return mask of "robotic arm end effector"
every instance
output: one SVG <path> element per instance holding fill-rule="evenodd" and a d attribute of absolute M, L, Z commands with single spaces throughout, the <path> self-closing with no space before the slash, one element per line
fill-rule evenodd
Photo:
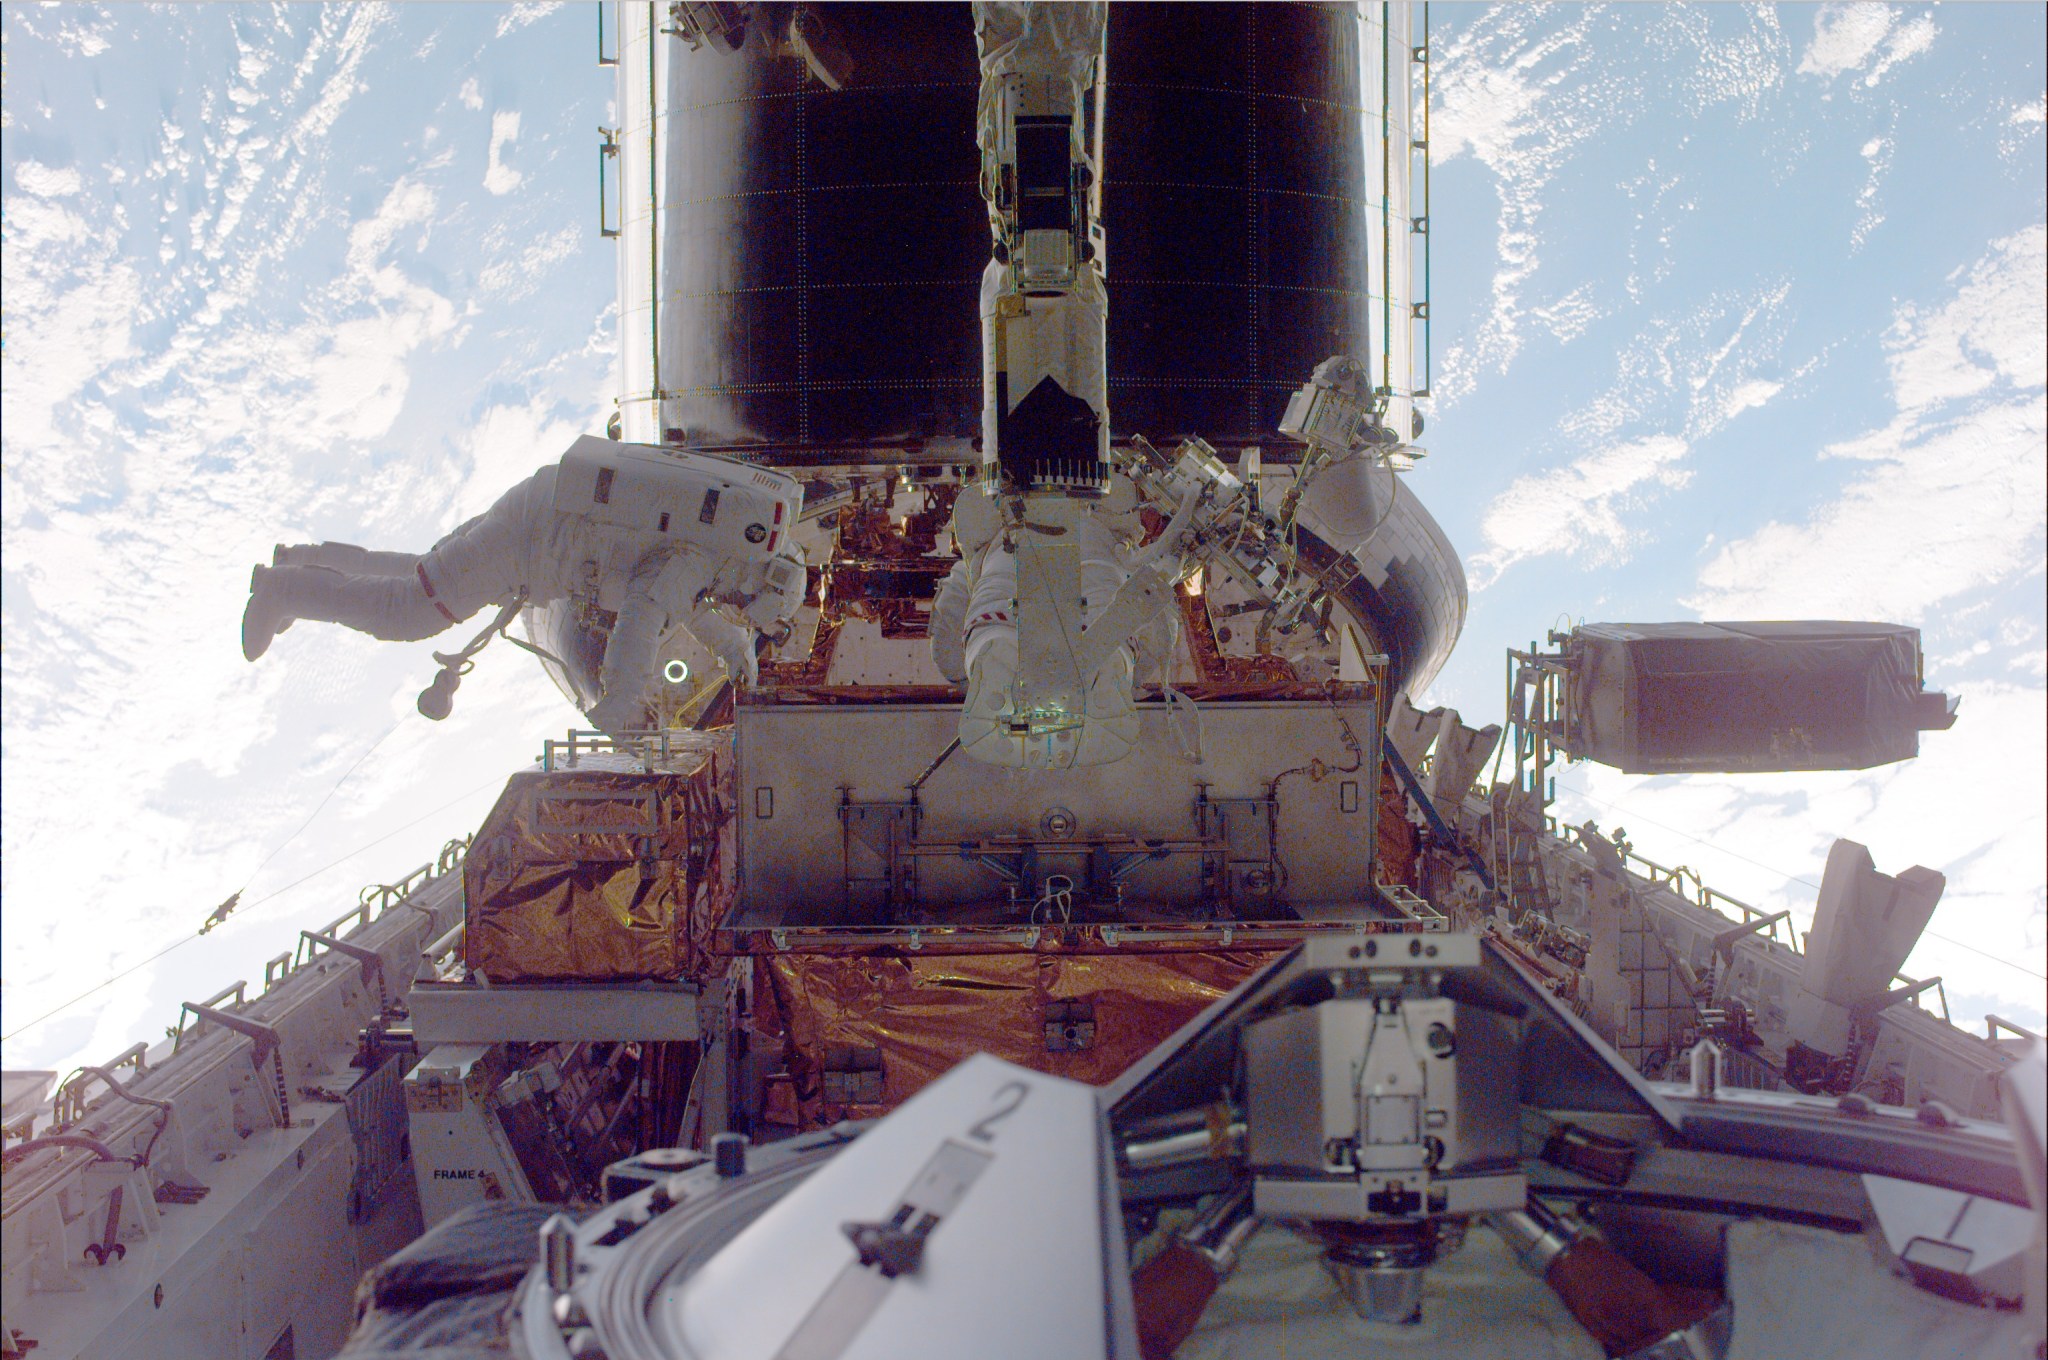
<path fill-rule="evenodd" d="M 1292 395 L 1278 425 L 1280 433 L 1309 447 L 1315 456 L 1336 457 L 1358 452 L 1384 452 L 1402 443 L 1401 437 L 1383 421 L 1388 402 L 1388 390 L 1373 388 L 1366 367 L 1350 356 L 1335 354 L 1318 365 L 1307 382 Z"/>

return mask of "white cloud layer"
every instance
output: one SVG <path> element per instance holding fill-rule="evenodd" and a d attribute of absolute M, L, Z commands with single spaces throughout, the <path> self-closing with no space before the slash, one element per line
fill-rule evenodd
<path fill-rule="evenodd" d="M 1905 439 L 1837 499 L 1800 526 L 1773 523 L 1720 549 L 1699 573 L 1698 589 L 1682 602 L 1705 618 L 1833 617 L 1920 622 L 1933 606 L 1956 595 L 2010 578 L 2039 558 L 2042 502 L 2047 493 L 2039 453 L 2048 435 L 2039 401 L 1993 406 Z"/>
<path fill-rule="evenodd" d="M 1468 155 L 1491 171 L 1499 206 L 1487 316 L 1471 335 L 1448 345 L 1433 385 L 1437 411 L 1447 411 L 1471 392 L 1486 374 L 1505 374 L 1523 350 L 1529 320 L 1566 344 L 1610 313 L 1595 293 L 1582 285 L 1546 302 L 1531 302 L 1545 242 L 1546 201 L 1555 180 L 1597 139 L 1611 139 L 1639 118 L 1649 87 L 1682 100 L 1694 117 L 1725 105 L 1741 123 L 1762 117 L 1789 66 L 1789 48 L 1774 11 L 1749 7 L 1734 21 L 1715 22 L 1700 10 L 1678 6 L 1616 11 L 1593 6 L 1552 11 L 1530 6 L 1500 6 L 1458 32 L 1433 60 L 1432 160 L 1442 166 Z M 1647 66 L 1614 64 L 1600 49 L 1624 29 L 1622 41 L 1653 54 Z M 1663 196 L 1673 182 L 1661 182 L 1650 209 L 1662 218 Z M 1670 219 L 1659 224 L 1658 247 L 1668 253 Z M 1625 286 L 1638 302 L 1642 281 L 1633 270 Z M 1647 264 L 1652 283 L 1663 280 L 1663 263 Z"/>
<path fill-rule="evenodd" d="M 1804 376 L 1810 366 L 1776 377 L 1785 328 L 1790 284 L 1782 282 L 1746 295 L 1717 294 L 1678 318 L 1651 321 L 1618 355 L 1616 380 L 1605 392 L 1563 420 L 1562 433 L 1584 451 L 1565 464 L 1519 477 L 1490 501 L 1481 522 L 1485 548 L 1470 559 L 1473 590 L 1485 590 L 1517 563 L 1540 556 L 1570 554 L 1587 566 L 1611 566 L 1627 561 L 1644 532 L 1630 525 L 1654 500 L 1688 485 L 1692 472 L 1683 465 L 1693 448 L 1739 414 L 1762 407 Z M 1635 424 L 1649 424 L 1655 431 L 1628 437 L 1622 431 Z"/>
<path fill-rule="evenodd" d="M 1721 548 L 1699 573 L 1699 589 L 1684 602 L 1707 617 L 1867 617 L 1917 621 L 1937 602 L 2030 571 L 2040 559 L 2048 494 L 2048 409 L 2043 393 L 2048 313 L 2040 282 L 2048 265 L 2048 229 L 2035 227 L 1995 242 L 1946 303 L 1930 310 L 1901 305 L 1885 345 L 1897 416 L 1887 425 L 1825 449 L 1825 455 L 1867 465 L 1837 498 L 1800 526 L 1774 522 Z"/>
<path fill-rule="evenodd" d="M 1605 314 L 1592 298 L 1590 286 L 1583 284 L 1547 305 L 1533 308 L 1530 314 L 1561 343 L 1569 343 L 1584 334 L 1586 330 Z"/>
<path fill-rule="evenodd" d="M 1866 142 L 1859 153 L 1867 163 L 1866 180 L 1856 199 L 1858 218 L 1850 237 L 1851 252 L 1860 250 L 1874 230 L 1884 222 L 1886 216 L 1879 203 L 1879 193 L 1892 162 L 1895 144 L 1892 139 L 1876 137 Z"/>
<path fill-rule="evenodd" d="M 1470 391 L 1483 371 L 1504 372 L 1520 350 L 1525 289 L 1537 269 L 1544 190 L 1575 147 L 1633 100 L 1624 83 L 1592 74 L 1582 43 L 1593 18 L 1589 12 L 1557 33 L 1533 34 L 1535 11 L 1501 10 L 1455 38 L 1439 58 L 1431 130 L 1434 157 L 1439 165 L 1469 154 L 1495 174 L 1499 205 L 1490 313 L 1473 341 L 1452 346 L 1434 386 L 1438 409 L 1449 407 Z"/>
<path fill-rule="evenodd" d="M 1482 522 L 1488 550 L 1472 558 L 1473 589 L 1483 589 L 1519 559 L 1548 554 L 1576 553 L 1595 566 L 1625 561 L 1633 538 L 1621 515 L 1653 490 L 1682 488 L 1691 475 L 1678 465 L 1688 452 L 1687 442 L 1673 435 L 1653 435 L 1597 449 L 1566 466 L 1519 478 L 1492 503 Z"/>
<path fill-rule="evenodd" d="M 515 250 L 512 240 L 493 239 L 493 250 L 503 252 L 479 272 L 478 285 L 482 293 L 516 302 L 534 293 L 545 280 L 550 269 L 580 249 L 586 231 L 574 226 L 566 226 L 537 239 L 528 239 Z M 500 237 L 510 237 L 513 233 L 503 233 Z"/>
<path fill-rule="evenodd" d="M 1877 50 L 1892 26 L 1893 10 L 1890 5 L 1881 3 L 1824 4 L 1815 14 L 1814 35 L 1804 53 L 1797 69 L 1800 74 L 1830 79 L 1861 67 Z"/>
<path fill-rule="evenodd" d="M 497 24 L 496 36 L 501 39 L 513 32 L 529 25 L 561 8 L 560 0 L 519 0 L 507 9 Z"/>
<path fill-rule="evenodd" d="M 1924 13 L 1900 24 L 1898 7 L 1881 3 L 1823 4 L 1815 14 L 1814 34 L 1800 61 L 1797 72 L 1827 81 L 1869 67 L 1861 83 L 1867 87 L 1875 87 L 1896 65 L 1928 51 L 1939 31 L 1930 16 Z"/>
<path fill-rule="evenodd" d="M 1461 652 L 1431 698 L 1481 712 L 1496 701 L 1501 616 L 1534 606 L 1596 617 L 1876 618 L 1922 626 L 1929 686 L 1962 698 L 1957 728 L 1924 735 L 1918 760 L 1861 773 L 1643 779 L 1581 764 L 1560 779 L 1561 813 L 1627 829 L 1660 862 L 1696 866 L 1716 887 L 1809 924 L 1815 884 L 1835 836 L 1863 841 L 1888 873 L 1922 862 L 1948 875 L 1945 903 L 1907 970 L 1943 975 L 1960 1024 L 1993 1011 L 2039 1028 L 2044 1016 L 2048 718 L 2041 590 L 2048 568 L 2048 419 L 2044 419 L 2044 232 L 2038 222 L 2042 126 L 2038 58 L 2039 11 L 1974 9 L 1973 39 L 2002 13 L 2016 51 L 1945 49 L 1956 10 L 1831 5 L 1565 8 L 1499 7 L 1465 19 L 1438 46 L 1438 193 L 1472 213 L 1474 179 L 1501 204 L 1479 277 L 1438 310 L 1439 392 L 1461 400 L 1432 424 L 1438 453 L 1469 456 L 1472 479 L 1437 501 L 1453 533 L 1481 540 L 1472 562 L 1476 596 Z M 1945 285 L 1924 286 L 1916 269 L 1956 248 L 1956 184 L 1984 240 Z M 1570 100 L 1619 76 L 1653 94 L 1639 113 L 1626 91 L 1590 114 Z M 1558 562 L 1632 566 L 1606 575 L 1559 573 Z M 1472 490 L 1488 499 L 1470 529 L 1454 524 Z M 1556 397 L 1554 434 L 1526 415 Z"/>
<path fill-rule="evenodd" d="M 1671 46 L 1688 54 L 1677 73 L 1689 114 L 1696 117 L 1721 105 L 1732 105 L 1737 121 L 1748 122 L 1761 117 L 1784 82 L 1790 63 L 1790 50 L 1776 6 L 1745 6 L 1740 13 L 1741 27 L 1733 31 L 1728 12 L 1701 6 L 1667 6 L 1660 16 L 1680 41 Z"/>
<path fill-rule="evenodd" d="M 1921 55 L 1930 49 L 1938 31 L 1931 17 L 1924 14 L 1893 30 L 1889 36 L 1880 55 L 1861 82 L 1867 87 L 1875 87 L 1894 67 L 1911 58 Z"/>
<path fill-rule="evenodd" d="M 1762 379 L 1753 379 L 1740 384 L 1729 391 L 1722 403 L 1720 413 L 1722 420 L 1728 420 L 1745 411 L 1762 407 L 1784 390 L 1784 383 Z"/>
<path fill-rule="evenodd" d="M 1829 81 L 1845 74 L 1863 71 L 1862 86 L 1875 87 L 1898 65 L 1929 50 L 1939 32 L 1930 15 L 1925 13 L 1899 24 L 1900 9 L 1886 3 L 1823 4 L 1815 14 L 1814 35 L 1801 57 L 1797 72 Z"/>
<path fill-rule="evenodd" d="M 1972 267 L 1955 297 L 1930 315 L 1909 304 L 1900 309 L 1888 341 L 1890 373 L 1897 405 L 1904 414 L 1919 414 L 1943 403 L 1983 392 L 2001 381 L 2022 389 L 2041 387 L 2048 354 L 2048 310 L 2041 287 L 2044 263 L 2048 263 L 2048 227 L 2036 226 L 1992 243 L 1987 255 Z"/>
<path fill-rule="evenodd" d="M 9 1067 L 103 1059 L 234 977 L 257 977 L 291 924 L 319 926 L 354 901 L 353 884 L 404 869 L 480 818 L 501 781 L 574 713 L 524 656 L 495 649 L 464 686 L 455 718 L 437 727 L 412 712 L 436 642 L 380 645 L 339 629 L 296 627 L 251 667 L 234 644 L 252 562 L 267 560 L 272 542 L 335 538 L 416 550 L 600 421 L 597 393 L 611 360 L 584 341 L 610 291 L 608 275 L 510 309 L 497 304 L 577 259 L 568 183 L 535 170 L 527 205 L 547 229 L 519 248 L 477 182 L 485 155 L 409 151 L 387 117 L 361 118 L 367 89 L 404 90 L 413 43 L 364 65 L 404 14 L 366 6 L 257 12 L 228 7 L 135 16 L 169 67 L 195 73 L 159 115 L 154 95 L 100 110 L 75 90 L 77 146 L 129 145 L 112 163 L 43 164 L 9 133 L 0 276 L 6 302 L 4 466 L 0 466 L 6 715 L 4 798 L 7 1032 L 174 940 L 179 951 L 6 1046 Z M 9 103 L 32 63 L 56 60 L 9 7 Z M 241 884 L 245 913 L 202 939 L 190 937 L 201 915 Z M 436 20 L 487 44 L 499 14 Z M 507 261 L 495 292 L 479 280 L 494 251 Z M 287 839 L 331 791 L 310 833 Z"/>
<path fill-rule="evenodd" d="M 500 111 L 493 114 L 487 167 L 483 182 L 486 189 L 494 195 L 506 195 L 523 183 L 524 175 L 504 163 L 504 152 L 519 136 L 521 116 L 517 111 Z"/>
<path fill-rule="evenodd" d="M 2040 282 L 2048 262 L 2048 228 L 2034 227 L 1995 241 L 1973 266 L 1950 277 L 1955 292 L 1939 306 L 1900 305 L 1885 343 L 1896 415 L 1888 424 L 1823 450 L 1860 468 L 1843 493 L 1800 526 L 1775 523 L 1724 547 L 1703 567 L 1690 606 L 1708 617 L 1825 617 L 1960 622 L 1986 608 L 1996 591 L 2040 576 L 2048 527 L 2048 409 L 2043 335 L 2048 323 Z M 1711 880 L 1759 905 L 1792 907 L 1803 929 L 1811 921 L 1812 888 L 1782 875 L 1818 880 L 1818 867 L 1837 834 L 1867 844 L 1887 873 L 1917 862 L 1942 870 L 1950 880 L 1940 908 L 1905 970 L 1913 976 L 1942 975 L 1959 1023 L 1975 1024 L 1990 1010 L 2038 1028 L 2044 1020 L 2042 970 L 2048 883 L 2040 853 L 2048 788 L 2041 757 L 2048 748 L 2048 667 L 2035 622 L 2013 615 L 1996 626 L 1998 644 L 2020 649 L 2005 669 L 2024 682 L 1966 681 L 1945 686 L 1963 700 L 1956 728 L 1923 736 L 1917 760 L 1873 771 L 1790 778 L 1700 776 L 1645 782 L 1602 771 L 1587 776 L 1588 793 L 1626 810 L 1604 809 L 1603 821 L 1648 816 L 1664 826 L 1631 827 L 1637 842 L 1704 865 Z M 1928 658 L 1929 686 L 1995 650 L 1988 629 L 1970 623 L 1962 652 Z M 1698 828 L 1704 840 L 1743 847 L 1738 855 L 1687 844 L 1676 827 Z M 1957 815 L 1929 817 L 1926 809 L 1947 807 Z"/>

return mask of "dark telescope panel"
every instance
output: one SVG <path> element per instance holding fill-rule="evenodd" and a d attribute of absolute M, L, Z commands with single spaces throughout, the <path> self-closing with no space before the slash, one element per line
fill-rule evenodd
<path fill-rule="evenodd" d="M 801 462 L 980 434 L 981 366 L 976 299 L 991 247 L 973 132 L 979 77 L 968 5 L 847 4 L 817 8 L 854 67 L 842 90 L 828 90 L 759 23 L 739 53 L 676 50 L 665 105 L 672 122 L 660 256 L 660 371 L 670 440 L 712 447 L 773 446 L 780 461 Z M 1331 352 L 1368 353 L 1359 17 L 1354 8 L 1282 4 L 1142 4 L 1111 7 L 1103 138 L 1111 424 L 1117 438 L 1201 435 L 1224 448 L 1271 439 L 1287 395 Z"/>
<path fill-rule="evenodd" d="M 783 32 L 758 22 L 739 53 L 675 48 L 666 107 L 674 121 L 667 180 L 685 191 L 667 195 L 660 270 L 662 387 L 668 393 L 666 438 L 705 446 L 768 445 L 792 451 L 898 444 L 929 434 L 966 436 L 978 430 L 980 397 L 978 283 L 990 251 L 986 214 L 978 192 L 974 121 L 979 75 L 967 5 L 833 5 L 818 10 L 854 66 L 843 89 L 830 91 L 778 45 Z"/>

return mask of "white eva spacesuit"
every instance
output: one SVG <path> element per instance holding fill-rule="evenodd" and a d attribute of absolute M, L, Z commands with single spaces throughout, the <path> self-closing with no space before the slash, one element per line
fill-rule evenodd
<path fill-rule="evenodd" d="M 584 437 L 556 465 L 542 468 L 422 555 L 373 551 L 341 543 L 278 548 L 272 568 L 256 567 L 243 623 L 243 652 L 253 661 L 297 618 L 337 622 L 386 640 L 416 640 L 437 634 L 491 604 L 543 604 L 573 598 L 616 613 L 600 674 L 603 696 L 588 712 L 593 722 L 612 734 L 639 725 L 662 637 L 681 625 L 722 661 L 735 681 L 755 679 L 753 630 L 779 632 L 799 607 L 806 587 L 802 556 L 789 540 L 800 506 L 800 488 L 786 476 L 737 461 Z M 719 612 L 720 605 L 736 609 L 744 625 Z"/>

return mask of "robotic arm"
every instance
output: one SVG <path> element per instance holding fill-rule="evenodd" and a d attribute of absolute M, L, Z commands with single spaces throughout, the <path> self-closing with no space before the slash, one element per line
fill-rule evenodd
<path fill-rule="evenodd" d="M 1274 627 L 1290 632 L 1333 583 L 1303 572 L 1294 548 L 1294 527 L 1305 489 L 1328 469 L 1362 459 L 1392 475 L 1397 459 L 1420 456 L 1383 423 L 1384 397 L 1369 388 L 1363 364 L 1339 354 L 1324 361 L 1291 399 L 1279 425 L 1280 433 L 1306 446 L 1294 484 L 1273 511 L 1259 505 L 1256 470 L 1232 472 L 1199 437 L 1187 439 L 1171 458 L 1138 439 L 1119 467 L 1151 505 L 1172 516 L 1162 533 L 1133 561 L 1134 579 L 1149 563 L 1172 562 L 1183 575 L 1189 562 L 1216 566 L 1271 603 L 1260 633 Z M 1338 545 L 1354 554 L 1379 528 L 1394 500 L 1391 494 L 1366 498 L 1366 520 L 1355 540 Z"/>

